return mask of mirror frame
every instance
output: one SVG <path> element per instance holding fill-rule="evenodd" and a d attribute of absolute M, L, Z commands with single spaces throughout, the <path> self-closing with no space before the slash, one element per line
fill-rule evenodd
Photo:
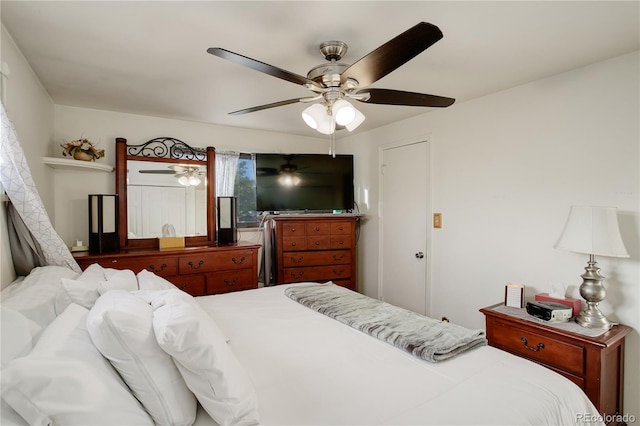
<path fill-rule="evenodd" d="M 167 137 L 159 137 L 138 145 L 127 145 L 126 138 L 116 138 L 116 193 L 118 197 L 119 237 L 119 245 L 121 250 L 138 249 L 159 249 L 159 238 L 150 238 L 128 239 L 127 176 L 127 160 L 206 165 L 206 193 L 207 209 L 206 213 L 207 231 L 207 236 L 185 236 L 185 247 L 207 246 L 215 243 L 216 218 L 215 175 L 215 148 L 209 146 L 205 148 L 193 148 L 178 139 Z"/>

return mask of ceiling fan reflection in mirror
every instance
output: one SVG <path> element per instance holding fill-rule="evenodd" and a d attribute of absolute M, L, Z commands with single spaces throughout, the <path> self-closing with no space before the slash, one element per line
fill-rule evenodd
<path fill-rule="evenodd" d="M 398 68 L 440 40 L 444 36 L 438 27 L 429 23 L 421 22 L 392 39 L 350 65 L 339 62 L 348 50 L 347 44 L 340 41 L 330 41 L 320 44 L 320 51 L 328 62 L 312 68 L 305 77 L 219 47 L 209 48 L 208 53 L 286 81 L 303 86 L 312 91 L 313 96 L 285 100 L 235 111 L 228 113 L 233 115 L 244 114 L 300 102 L 313 104 L 303 111 L 302 116 L 306 124 L 321 133 L 332 135 L 336 129 L 345 128 L 349 131 L 353 131 L 365 120 L 365 116 L 352 105 L 348 100 L 374 104 L 414 106 L 423 107 L 448 107 L 454 103 L 455 99 L 446 97 L 405 91 L 367 87 Z"/>
<path fill-rule="evenodd" d="M 144 170 L 139 170 L 139 173 L 148 174 L 174 174 L 180 184 L 184 186 L 199 186 L 202 182 L 201 177 L 205 175 L 205 171 L 200 171 L 200 168 L 196 166 L 172 165 L 167 167 L 170 170 L 160 170 L 156 169 Z"/>

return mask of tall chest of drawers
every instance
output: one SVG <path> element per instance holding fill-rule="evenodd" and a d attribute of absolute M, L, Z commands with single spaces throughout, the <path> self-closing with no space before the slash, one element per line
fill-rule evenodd
<path fill-rule="evenodd" d="M 352 215 L 297 215 L 292 216 L 278 216 L 274 218 L 275 266 L 275 281 L 279 284 L 308 281 L 321 282 L 332 281 L 338 284 L 356 291 L 356 235 L 358 216 Z"/>
<path fill-rule="evenodd" d="M 76 254 L 74 258 L 83 270 L 93 263 L 97 263 L 106 268 L 123 269 L 129 269 L 136 273 L 145 269 L 168 280 L 184 291 L 195 296 L 207 295 L 249 289 L 258 287 L 258 261 L 259 245 L 239 243 L 234 245 L 224 246 L 192 247 L 178 249 L 156 250 L 133 250 L 101 255 Z"/>

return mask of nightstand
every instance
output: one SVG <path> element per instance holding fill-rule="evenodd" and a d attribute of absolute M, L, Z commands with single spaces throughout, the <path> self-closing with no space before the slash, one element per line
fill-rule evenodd
<path fill-rule="evenodd" d="M 625 336 L 632 330 L 629 326 L 618 325 L 596 337 L 590 337 L 554 327 L 536 319 L 532 321 L 508 313 L 495 311 L 504 304 L 498 304 L 480 309 L 486 319 L 486 333 L 489 345 L 536 362 L 568 378 L 581 387 L 604 418 L 612 418 L 607 416 L 623 415 L 623 381 Z"/>

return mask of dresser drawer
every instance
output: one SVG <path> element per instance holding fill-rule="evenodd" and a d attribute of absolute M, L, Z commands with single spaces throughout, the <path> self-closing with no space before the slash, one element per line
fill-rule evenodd
<path fill-rule="evenodd" d="M 257 277 L 253 275 L 253 269 L 242 269 L 240 270 L 229 270 L 220 272 L 210 273 L 206 275 L 206 284 L 207 294 L 211 294 L 224 293 L 234 291 L 250 289 L 258 287 L 257 281 Z"/>
<path fill-rule="evenodd" d="M 330 235 L 330 249 L 351 249 L 352 247 L 351 240 L 351 236 L 347 235 Z"/>
<path fill-rule="evenodd" d="M 132 270 L 136 274 L 142 270 L 145 269 L 156 274 L 157 275 L 165 277 L 176 275 L 178 274 L 178 261 L 177 257 L 146 256 L 147 257 L 133 258 L 126 258 L 102 259 L 97 262 L 102 266 L 107 268 L 124 269 Z"/>
<path fill-rule="evenodd" d="M 299 251 L 307 249 L 307 238 L 304 236 L 298 236 L 294 237 L 282 237 L 282 247 L 283 251 Z"/>
<path fill-rule="evenodd" d="M 196 255 L 181 256 L 179 260 L 179 271 L 181 275 L 188 274 L 194 274 L 203 273 L 226 270 L 250 268 L 253 263 L 253 252 L 250 250 L 234 250 L 232 251 L 225 251 L 217 253 L 211 253 Z"/>
<path fill-rule="evenodd" d="M 332 250 L 332 251 L 305 252 L 297 253 L 286 253 L 283 257 L 283 263 L 285 267 L 316 266 L 322 265 L 345 264 L 350 264 L 352 259 L 351 256 L 351 251 Z"/>
<path fill-rule="evenodd" d="M 351 276 L 351 265 L 346 264 L 344 265 L 320 266 L 292 268 L 285 268 L 284 273 L 284 283 L 290 283 L 306 281 L 318 281 L 322 282 L 332 280 L 336 280 L 349 279 Z"/>
<path fill-rule="evenodd" d="M 348 222 L 338 222 L 336 223 L 331 223 L 331 231 L 330 231 L 332 235 L 350 235 L 352 231 L 352 223 Z"/>
<path fill-rule="evenodd" d="M 305 230 L 306 226 L 305 222 L 289 222 L 282 225 L 282 235 L 286 237 L 287 236 L 305 236 Z"/>
<path fill-rule="evenodd" d="M 546 335 L 525 328 L 521 328 L 501 321 L 495 321 L 493 333 L 493 340 L 492 345 L 499 347 L 508 351 L 545 364 L 556 367 L 562 370 L 580 375 L 584 373 L 585 363 L 585 356 L 583 347 L 558 340 Z"/>
<path fill-rule="evenodd" d="M 318 235 L 320 236 L 315 236 L 307 237 L 306 246 L 308 250 L 326 250 L 331 248 L 330 242 L 331 240 L 329 235 L 322 236 Z"/>
<path fill-rule="evenodd" d="M 205 277 L 202 275 L 185 275 L 181 276 L 175 276 L 167 277 L 167 280 L 171 281 L 175 286 L 181 290 L 186 292 L 194 296 L 199 296 L 207 294 L 205 284 Z"/>
<path fill-rule="evenodd" d="M 306 235 L 329 235 L 331 228 L 329 222 L 319 222 L 317 223 L 310 223 L 306 224 Z"/>

